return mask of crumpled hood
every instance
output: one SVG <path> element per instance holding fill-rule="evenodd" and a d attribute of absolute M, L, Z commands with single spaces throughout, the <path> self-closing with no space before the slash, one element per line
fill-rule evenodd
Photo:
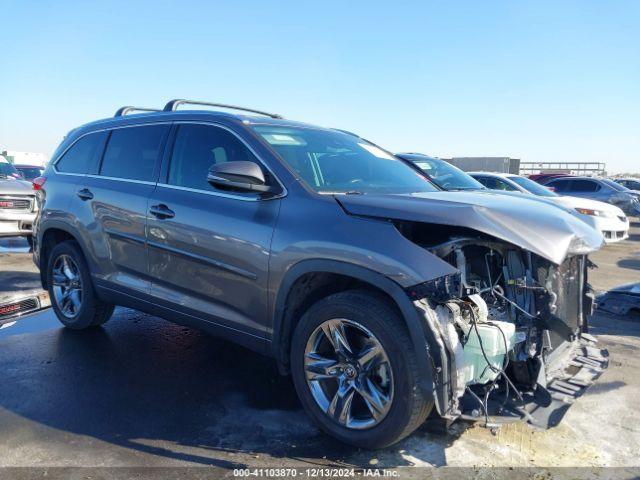
<path fill-rule="evenodd" d="M 513 244 L 547 259 L 556 264 L 561 264 L 568 254 L 585 254 L 599 249 L 603 244 L 603 239 L 601 234 L 577 218 L 561 209 L 543 202 L 529 200 L 524 196 L 519 197 L 481 192 L 429 192 L 424 193 L 393 195 L 368 194 L 364 195 L 342 195 L 335 198 L 348 213 L 355 215 L 465 227 L 484 233 Z"/>
<path fill-rule="evenodd" d="M 31 183 L 22 180 L 5 178 L 0 178 L 0 195 L 8 195 L 19 194 L 23 195 L 25 194 L 30 195 L 34 194 L 33 188 Z"/>

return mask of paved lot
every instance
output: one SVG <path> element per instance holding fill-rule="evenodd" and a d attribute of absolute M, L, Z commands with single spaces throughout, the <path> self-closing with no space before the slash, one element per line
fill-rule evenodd
<path fill-rule="evenodd" d="M 505 426 L 495 437 L 483 428 L 460 429 L 456 434 L 439 434 L 428 424 L 397 446 L 374 453 L 346 447 L 319 433 L 302 411 L 289 378 L 278 376 L 274 363 L 245 349 L 147 315 L 122 308 L 104 328 L 89 332 L 73 332 L 60 328 L 50 311 L 39 313 L 0 330 L 0 466 L 144 466 L 215 465 L 225 467 L 262 466 L 309 466 L 331 464 L 385 467 L 424 465 L 482 466 L 640 466 L 640 428 L 637 421 L 637 400 L 640 396 L 640 320 L 632 318 L 614 318 L 599 314 L 593 321 L 593 331 L 610 351 L 612 364 L 599 381 L 569 412 L 560 426 L 548 431 L 535 431 L 524 425 Z M 623 283 L 640 280 L 640 224 L 635 223 L 631 240 L 606 248 L 593 257 L 600 268 L 592 272 L 592 284 L 601 291 Z M 0 241 L 0 291 L 37 287 L 37 273 L 27 253 L 15 253 L 21 244 Z"/>

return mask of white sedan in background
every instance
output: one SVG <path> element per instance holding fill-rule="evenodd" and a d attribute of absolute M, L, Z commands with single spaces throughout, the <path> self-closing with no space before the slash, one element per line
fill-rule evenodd
<path fill-rule="evenodd" d="M 629 222 L 623 211 L 614 205 L 590 199 L 567 196 L 560 196 L 547 188 L 527 178 L 515 174 L 482 172 L 467 172 L 473 177 L 489 189 L 503 191 L 517 192 L 545 197 L 567 208 L 576 210 L 584 221 L 594 228 L 602 233 L 606 243 L 612 243 L 628 238 Z"/>

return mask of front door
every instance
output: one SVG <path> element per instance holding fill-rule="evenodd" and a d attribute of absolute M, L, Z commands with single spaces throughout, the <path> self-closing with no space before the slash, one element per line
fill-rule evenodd
<path fill-rule="evenodd" d="M 184 124 L 176 125 L 172 151 L 167 156 L 168 166 L 150 199 L 147 234 L 150 274 L 152 278 L 152 294 L 159 303 L 216 324 L 264 339 L 267 322 L 267 289 L 270 243 L 279 208 L 279 199 L 263 199 L 258 194 L 225 192 L 216 189 L 207 182 L 207 173 L 212 164 L 229 161 L 254 161 L 266 171 L 247 145 L 228 129 L 208 124 Z"/>

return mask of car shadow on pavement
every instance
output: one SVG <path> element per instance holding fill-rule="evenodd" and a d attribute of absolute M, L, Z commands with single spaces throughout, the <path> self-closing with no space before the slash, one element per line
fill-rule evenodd
<path fill-rule="evenodd" d="M 320 432 L 302 410 L 290 378 L 279 375 L 274 361 L 241 347 L 133 310 L 119 309 L 113 319 L 103 327 L 82 332 L 62 328 L 12 337 L 0 342 L 0 364 L 5 366 L 0 394 L 0 434 L 9 442 L 12 429 L 3 419 L 2 409 L 64 433 L 56 442 L 64 443 L 63 435 L 81 435 L 129 449 L 135 462 L 144 453 L 176 461 L 233 468 L 264 463 L 259 458 L 273 457 L 304 464 L 369 466 L 370 459 L 380 452 L 368 452 L 341 444 Z M 446 464 L 445 449 L 456 438 L 451 435 L 435 435 L 426 431 L 424 427 L 407 440 L 383 451 L 385 462 L 377 467 L 411 465 L 414 461 L 401 452 L 420 443 L 421 461 L 437 466 Z M 101 453 L 104 462 L 109 463 L 110 448 Z M 426 450 L 423 442 L 431 442 Z"/>
<path fill-rule="evenodd" d="M 618 267 L 629 269 L 640 270 L 640 258 L 626 258 L 618 261 L 617 264 Z"/>
<path fill-rule="evenodd" d="M 0 273 L 0 285 L 2 285 L 2 293 L 23 291 L 27 291 L 36 288 L 42 288 L 40 284 L 40 276 L 38 272 L 20 271 L 2 270 Z"/>

